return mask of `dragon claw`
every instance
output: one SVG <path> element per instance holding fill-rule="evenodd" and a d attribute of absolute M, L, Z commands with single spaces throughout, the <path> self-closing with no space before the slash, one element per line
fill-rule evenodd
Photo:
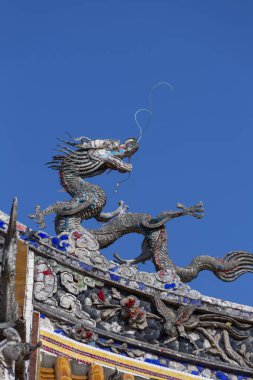
<path fill-rule="evenodd" d="M 32 219 L 36 219 L 36 224 L 37 222 L 38 227 L 42 229 L 45 228 L 45 224 L 44 215 L 42 211 L 41 212 L 41 208 L 39 205 L 35 207 L 35 212 L 34 214 L 30 214 L 29 217 L 30 218 Z"/>
<path fill-rule="evenodd" d="M 129 206 L 124 203 L 125 202 L 121 200 L 121 201 L 118 202 L 119 206 L 119 213 L 122 214 L 126 213 L 129 208 Z"/>
<path fill-rule="evenodd" d="M 121 264 L 125 263 L 125 260 L 121 259 L 119 255 L 116 253 L 113 254 L 114 258 L 114 261 L 119 264 Z"/>
<path fill-rule="evenodd" d="M 198 219 L 200 219 L 204 217 L 204 213 L 203 215 L 204 209 L 203 202 L 200 202 L 195 205 L 188 207 L 180 203 L 177 203 L 177 208 L 181 209 L 184 213 L 185 215 L 189 215 L 194 217 Z"/>

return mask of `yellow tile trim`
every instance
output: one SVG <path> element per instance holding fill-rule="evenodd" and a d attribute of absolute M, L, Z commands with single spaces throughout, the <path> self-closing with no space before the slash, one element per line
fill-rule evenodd
<path fill-rule="evenodd" d="M 64 355 L 78 361 L 82 361 L 88 363 L 96 362 L 102 365 L 114 368 L 116 366 L 121 370 L 145 377 L 150 377 L 161 380 L 172 378 L 182 380 L 186 380 L 203 379 L 203 377 L 184 373 L 171 369 L 129 358 L 116 354 L 78 342 L 64 336 L 44 330 L 40 330 L 40 336 L 42 343 L 42 349 L 55 352 L 57 354 Z M 78 352 L 73 351 L 78 349 Z"/>
<path fill-rule="evenodd" d="M 41 367 L 41 369 L 40 369 L 42 373 L 49 374 L 54 374 L 55 370 L 54 372 L 54 368 L 51 368 Z"/>

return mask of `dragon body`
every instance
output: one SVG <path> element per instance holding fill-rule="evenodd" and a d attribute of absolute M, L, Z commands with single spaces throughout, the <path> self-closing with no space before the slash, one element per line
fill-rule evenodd
<path fill-rule="evenodd" d="M 178 275 L 183 282 L 188 282 L 195 278 L 201 270 L 212 270 L 216 276 L 225 281 L 232 281 L 242 274 L 248 272 L 253 272 L 253 255 L 246 252 L 237 251 L 227 254 L 221 261 L 210 256 L 200 256 L 194 259 L 190 265 L 184 268 L 177 267 L 168 256 L 167 237 L 165 223 L 177 217 L 189 215 L 199 219 L 203 216 L 203 206 L 201 202 L 189 208 L 181 204 L 177 204 L 178 211 L 165 211 L 155 217 L 148 214 L 127 212 L 128 207 L 121 201 L 115 211 L 107 213 L 102 211 L 106 204 L 106 193 L 98 186 L 86 181 L 87 178 L 99 175 L 108 170 L 115 170 L 122 173 L 128 173 L 132 171 L 132 164 L 125 162 L 124 158 L 130 158 L 139 148 L 136 138 L 127 139 L 123 144 L 116 140 L 91 140 L 85 137 L 81 137 L 72 141 L 61 140 L 67 145 L 61 146 L 61 154 L 53 157 L 53 161 L 48 163 L 50 167 L 59 171 L 61 183 L 64 189 L 71 197 L 70 201 L 55 203 L 42 211 L 40 206 L 36 206 L 35 214 L 29 216 L 36 219 L 40 229 L 45 227 L 44 217 L 51 213 L 56 213 L 55 224 L 56 233 L 76 231 L 83 233 L 89 231 L 97 241 L 101 250 L 110 245 L 122 236 L 131 233 L 137 233 L 144 236 L 141 254 L 134 259 L 124 260 L 115 254 L 116 260 L 120 263 L 136 264 L 151 259 L 158 271 L 170 268 Z M 82 226 L 82 221 L 92 218 L 103 223 L 102 227 L 97 229 L 87 229 Z"/>

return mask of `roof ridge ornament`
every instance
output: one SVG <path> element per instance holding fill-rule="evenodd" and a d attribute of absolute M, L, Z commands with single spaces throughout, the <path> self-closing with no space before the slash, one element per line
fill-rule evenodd
<path fill-rule="evenodd" d="M 198 256 L 192 260 L 191 264 L 186 267 L 177 267 L 168 256 L 167 236 L 164 224 L 175 218 L 187 215 L 199 219 L 203 217 L 204 207 L 202 201 L 193 206 L 187 207 L 179 202 L 176 210 L 167 210 L 154 217 L 144 213 L 128 213 L 128 208 L 122 200 L 115 212 L 103 212 L 106 202 L 106 195 L 102 188 L 85 180 L 87 178 L 99 175 L 107 171 L 117 171 L 121 173 L 130 173 L 133 168 L 132 164 L 124 161 L 124 158 L 131 158 L 139 148 L 138 139 L 130 138 L 122 143 L 118 140 L 108 139 L 99 139 L 91 140 L 86 137 L 72 138 L 73 142 L 62 140 L 65 144 L 71 145 L 75 149 L 71 150 L 66 147 L 59 151 L 64 154 L 54 156 L 49 166 L 59 171 L 61 183 L 64 189 L 71 197 L 71 201 L 58 202 L 41 211 L 40 206 L 36 206 L 34 214 L 29 216 L 36 220 L 40 228 L 45 228 L 45 216 L 52 213 L 56 213 L 55 224 L 55 230 L 58 235 L 67 232 L 76 231 L 87 236 L 92 236 L 98 245 L 99 249 L 105 248 L 112 244 L 123 235 L 131 233 L 136 233 L 144 236 L 141 255 L 131 260 L 124 260 L 115 254 L 116 261 L 121 264 L 135 264 L 149 260 L 153 262 L 157 271 L 161 272 L 161 276 L 163 271 L 170 270 L 184 282 L 189 282 L 198 276 L 199 271 L 210 270 L 219 278 L 224 281 L 232 281 L 247 272 L 253 272 L 253 254 L 242 251 L 234 251 L 226 254 L 222 260 L 206 255 Z M 82 226 L 82 221 L 92 218 L 104 223 L 99 229 L 87 229 Z"/>

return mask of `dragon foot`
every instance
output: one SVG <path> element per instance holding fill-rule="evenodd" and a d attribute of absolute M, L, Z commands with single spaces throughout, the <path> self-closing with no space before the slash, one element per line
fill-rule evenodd
<path fill-rule="evenodd" d="M 128 211 L 129 207 L 129 206 L 125 204 L 125 202 L 121 200 L 121 201 L 118 202 L 119 206 L 117 210 L 118 211 L 118 215 L 120 215 L 124 214 Z"/>
<path fill-rule="evenodd" d="M 195 218 L 200 219 L 204 217 L 203 211 L 204 213 L 204 207 L 203 202 L 200 202 L 195 205 L 188 207 L 180 203 L 176 203 L 178 204 L 176 205 L 178 209 L 182 210 L 183 214 L 185 215 L 189 215 L 195 217 Z"/>
<path fill-rule="evenodd" d="M 101 212 L 95 217 L 97 221 L 102 222 L 107 222 L 114 218 L 118 216 L 121 216 L 125 214 L 129 208 L 124 202 L 125 201 L 120 201 L 118 202 L 119 206 L 115 211 L 111 212 Z"/>
<path fill-rule="evenodd" d="M 41 208 L 38 204 L 35 208 L 35 213 L 29 215 L 29 218 L 34 219 L 35 219 L 38 226 L 38 227 L 42 229 L 45 228 L 46 224 L 45 223 L 45 215 L 41 210 Z"/>

